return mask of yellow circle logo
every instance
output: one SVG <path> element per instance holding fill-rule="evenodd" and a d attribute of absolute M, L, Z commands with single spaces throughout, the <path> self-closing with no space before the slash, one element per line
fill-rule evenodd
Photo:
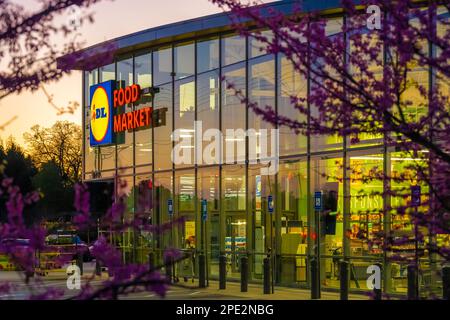
<path fill-rule="evenodd" d="M 105 89 L 100 85 L 95 91 L 91 99 L 91 129 L 92 135 L 97 142 L 102 142 L 107 134 L 109 127 L 110 107 L 109 102 L 108 95 Z"/>

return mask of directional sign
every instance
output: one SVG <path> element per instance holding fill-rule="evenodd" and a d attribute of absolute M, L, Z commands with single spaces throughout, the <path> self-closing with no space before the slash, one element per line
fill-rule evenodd
<path fill-rule="evenodd" d="M 268 211 L 269 213 L 273 213 L 274 209 L 273 201 L 273 197 L 274 196 L 270 195 L 268 197 Z"/>
<path fill-rule="evenodd" d="M 315 210 L 320 211 L 322 210 L 323 205 L 323 201 L 322 192 L 320 191 L 316 192 L 315 191 L 314 198 L 314 206 Z"/>
<path fill-rule="evenodd" d="M 172 199 L 168 199 L 167 206 L 168 204 L 168 212 L 169 216 L 172 216 L 173 214 L 173 201 Z"/>
<path fill-rule="evenodd" d="M 420 206 L 421 204 L 421 187 L 419 186 L 411 186 L 411 205 L 414 206 Z"/>
<path fill-rule="evenodd" d="M 206 199 L 202 199 L 201 207 L 202 215 L 202 220 L 205 221 L 207 220 L 207 201 Z"/>

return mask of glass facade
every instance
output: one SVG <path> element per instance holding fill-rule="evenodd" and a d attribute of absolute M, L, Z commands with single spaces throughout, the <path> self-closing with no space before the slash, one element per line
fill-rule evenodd
<path fill-rule="evenodd" d="M 273 175 L 261 175 L 262 163 L 253 160 L 261 160 L 261 150 L 244 136 L 222 136 L 216 148 L 209 148 L 218 136 L 204 134 L 210 129 L 218 129 L 225 135 L 227 130 L 276 129 L 252 112 L 234 91 L 262 107 L 271 106 L 280 115 L 305 121 L 306 117 L 294 109 L 290 97 L 307 98 L 308 90 L 315 90 L 282 55 L 267 54 L 255 38 L 225 34 L 153 48 L 119 59 L 114 63 L 84 74 L 85 125 L 83 174 L 85 181 L 109 179 L 116 175 L 125 179 L 131 188 L 125 190 L 129 218 L 138 213 L 146 215 L 148 223 L 161 225 L 177 217 L 185 217 L 184 222 L 165 234 L 123 234 L 124 259 L 130 256 L 145 261 L 143 250 L 154 250 L 160 254 L 167 248 L 193 249 L 206 255 L 207 273 L 210 278 L 218 278 L 220 254 L 226 257 L 228 278 L 240 278 L 240 257 L 248 255 L 251 280 L 262 281 L 262 259 L 270 253 L 275 283 L 292 286 L 308 287 L 311 282 L 309 260 L 319 254 L 322 287 L 339 287 L 339 260 L 346 258 L 352 265 L 351 289 L 366 289 L 367 267 L 376 262 L 383 263 L 386 271 L 383 288 L 392 293 L 404 292 L 406 284 L 404 266 L 388 262 L 381 249 L 382 243 L 374 243 L 377 232 L 394 228 L 399 234 L 410 231 L 411 226 L 407 216 L 398 217 L 383 210 L 389 205 L 401 205 L 403 198 L 389 195 L 387 188 L 402 189 L 411 183 L 394 181 L 388 185 L 378 178 L 364 179 L 366 175 L 378 172 L 389 176 L 404 169 L 410 157 L 385 148 L 381 137 L 360 137 L 361 143 L 349 146 L 338 136 L 300 136 L 285 127 L 279 127 L 279 170 Z M 89 147 L 89 86 L 107 80 L 116 80 L 121 87 L 135 83 L 143 87 L 157 87 L 160 91 L 135 105 L 123 106 L 126 111 L 136 110 L 150 103 L 154 109 L 167 108 L 166 125 L 124 133 L 113 146 L 94 148 Z M 314 207 L 314 194 L 322 190 L 329 209 L 319 220 Z M 342 37 L 342 18 L 329 20 L 327 31 L 330 36 Z M 410 79 L 426 87 L 430 70 L 414 69 Z M 216 162 L 198 161 L 197 149 L 207 150 Z M 427 111 L 418 100 L 417 105 L 411 106 L 411 119 Z M 172 141 L 174 130 L 190 142 L 176 149 L 176 141 Z M 172 163 L 176 154 L 192 159 L 189 163 Z M 168 200 L 173 200 L 175 212 L 172 217 L 168 213 Z M 207 213 L 205 217 L 201 205 L 206 202 Z M 195 125 L 195 121 L 201 121 L 201 132 Z M 318 112 L 311 106 L 311 114 Z M 441 90 L 449 90 L 443 85 Z"/>

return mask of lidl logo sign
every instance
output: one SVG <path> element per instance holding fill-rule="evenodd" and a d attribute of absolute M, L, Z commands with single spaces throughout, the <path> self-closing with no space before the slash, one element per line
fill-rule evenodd
<path fill-rule="evenodd" d="M 95 85 L 91 86 L 90 90 L 91 102 L 90 113 L 91 117 L 90 124 L 90 146 L 107 145 L 113 143 L 113 138 L 112 127 L 113 123 L 112 104 L 112 98 L 115 87 L 115 81 L 108 81 Z"/>
<path fill-rule="evenodd" d="M 141 100 L 142 96 L 149 93 L 149 88 L 142 90 L 139 85 L 133 85 L 124 87 L 116 86 L 116 82 L 112 80 L 91 86 L 90 91 L 91 102 L 90 113 L 90 146 L 99 146 L 111 144 L 118 142 L 115 138 L 117 134 L 122 134 L 126 131 L 132 131 L 144 128 L 150 128 L 153 124 L 153 108 L 150 106 L 145 106 L 127 113 L 125 106 L 131 106 Z M 168 108 L 159 108 L 156 119 L 156 126 L 165 125 L 165 113 Z"/>

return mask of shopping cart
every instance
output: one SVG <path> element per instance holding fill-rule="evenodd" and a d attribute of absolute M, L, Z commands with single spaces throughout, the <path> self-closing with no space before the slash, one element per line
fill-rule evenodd
<path fill-rule="evenodd" d="M 191 277 L 191 281 L 194 282 L 195 272 L 195 251 L 193 250 L 186 250 L 185 252 L 184 250 L 185 257 L 184 259 L 178 262 L 178 278 L 182 277 L 184 280 L 184 282 L 187 282 Z"/>

